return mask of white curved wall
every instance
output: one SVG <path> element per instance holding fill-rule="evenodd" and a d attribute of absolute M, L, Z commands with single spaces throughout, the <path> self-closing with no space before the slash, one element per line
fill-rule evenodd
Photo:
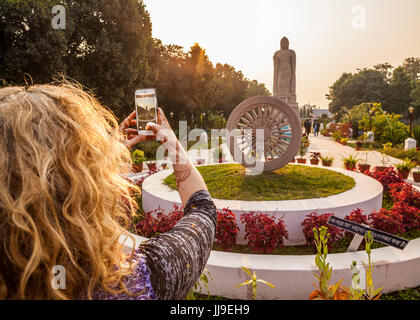
<path fill-rule="evenodd" d="M 369 214 L 373 211 L 379 210 L 382 206 L 382 199 L 383 187 L 379 182 L 363 174 L 342 169 L 336 168 L 324 168 L 342 173 L 353 178 L 357 185 L 352 189 L 337 195 L 321 198 L 298 200 L 276 201 L 245 201 L 213 199 L 217 209 L 229 208 L 236 214 L 237 222 L 240 227 L 237 243 L 241 244 L 245 244 L 243 228 L 239 218 L 242 213 L 252 211 L 263 212 L 284 220 L 287 229 L 289 234 L 289 239 L 284 243 L 287 245 L 298 245 L 306 243 L 302 230 L 301 224 L 305 217 L 312 212 L 323 213 L 333 213 L 338 217 L 343 218 L 353 210 L 359 208 L 363 210 L 365 214 Z M 165 170 L 149 177 L 143 183 L 142 200 L 142 204 L 145 211 L 150 211 L 159 207 L 168 212 L 173 209 L 173 204 L 181 205 L 181 201 L 177 191 L 163 184 L 163 180 L 173 172 L 170 170 Z"/>
<path fill-rule="evenodd" d="M 259 255 L 249 254 L 240 254 L 212 251 L 206 266 L 213 278 L 209 282 L 209 288 L 210 294 L 235 299 L 247 299 L 247 287 L 236 288 L 235 286 L 244 282 L 247 278 L 240 267 L 245 266 L 256 272 L 258 278 L 268 281 L 277 287 L 273 288 L 259 283 L 257 298 L 271 300 L 306 300 L 314 289 L 313 284 L 317 281 L 312 272 L 317 271 L 314 260 L 315 255 L 300 256 Z M 409 242 L 404 250 L 388 247 L 372 250 L 371 258 L 375 266 L 373 277 L 376 288 L 383 287 L 384 293 L 420 286 L 420 238 Z M 361 278 L 364 279 L 364 270 L 361 261 L 367 262 L 367 254 L 363 251 L 348 253 L 330 254 L 327 259 L 333 269 L 332 276 L 332 284 L 344 278 L 343 285 L 351 286 L 351 275 L 350 264 L 355 260 L 361 273 Z M 130 239 L 120 238 L 127 250 L 133 246 Z M 135 235 L 136 246 L 147 239 Z M 362 280 L 360 285 L 364 286 Z"/>

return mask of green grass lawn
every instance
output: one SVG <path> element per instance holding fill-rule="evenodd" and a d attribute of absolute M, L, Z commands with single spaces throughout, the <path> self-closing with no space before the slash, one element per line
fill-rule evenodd
<path fill-rule="evenodd" d="M 245 168 L 238 164 L 227 164 L 223 165 L 214 165 L 197 167 L 205 181 L 212 197 L 218 199 L 257 201 L 266 200 L 278 200 L 305 199 L 325 197 L 341 193 L 353 188 L 356 185 L 354 179 L 343 174 L 326 169 L 309 167 L 296 165 L 289 165 L 273 172 L 268 172 L 255 176 L 245 175 Z M 164 183 L 169 186 L 175 189 L 176 185 L 174 174 L 172 174 L 165 179 Z"/>

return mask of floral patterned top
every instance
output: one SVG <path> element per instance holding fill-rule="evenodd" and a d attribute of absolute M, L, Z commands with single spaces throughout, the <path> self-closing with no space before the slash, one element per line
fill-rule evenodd
<path fill-rule="evenodd" d="M 96 289 L 93 295 L 94 299 L 109 300 L 179 300 L 184 299 L 201 274 L 207 262 L 213 243 L 217 220 L 216 209 L 208 191 L 201 190 L 193 194 L 186 204 L 184 211 L 184 216 L 171 231 L 157 236 L 140 245 L 133 258 L 136 263 L 132 274 L 124 279 L 124 283 L 128 291 L 136 295 L 124 293 L 116 295 Z"/>

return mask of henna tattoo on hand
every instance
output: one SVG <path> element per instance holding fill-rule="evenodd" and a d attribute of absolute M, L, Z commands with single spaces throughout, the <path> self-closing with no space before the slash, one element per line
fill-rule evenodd
<path fill-rule="evenodd" d="M 174 174 L 175 174 L 177 186 L 179 187 L 179 184 L 183 182 L 188 179 L 188 178 L 191 174 L 192 170 L 192 167 L 190 163 L 186 164 L 173 164 Z"/>
<path fill-rule="evenodd" d="M 192 166 L 185 153 L 185 151 L 181 154 L 180 154 L 179 150 L 183 147 L 181 146 L 179 141 L 177 141 L 176 144 L 176 159 L 174 163 L 173 164 L 174 173 L 176 178 L 176 182 L 178 187 L 181 182 L 183 182 L 188 179 L 188 178 L 191 174 L 192 170 Z M 181 155 L 181 159 L 180 160 L 180 155 Z"/>

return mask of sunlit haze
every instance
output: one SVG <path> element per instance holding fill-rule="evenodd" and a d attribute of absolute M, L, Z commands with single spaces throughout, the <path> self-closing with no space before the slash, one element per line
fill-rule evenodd
<path fill-rule="evenodd" d="M 371 67 L 378 63 L 388 62 L 394 66 L 400 65 L 405 58 L 413 56 L 420 57 L 420 0 L 414 0 L 241 0 L 144 0 L 151 17 L 153 28 L 153 36 L 162 40 L 164 44 L 179 44 L 187 50 L 197 41 L 205 49 L 212 63 L 228 63 L 244 73 L 245 77 L 265 83 L 268 89 L 272 92 L 273 76 L 273 53 L 280 49 L 280 39 L 286 35 L 290 41 L 290 48 L 297 52 L 297 99 L 299 104 L 311 103 L 323 108 L 327 108 L 328 102 L 325 97 L 329 87 L 344 72 L 355 72 L 357 68 Z M 351 12 L 358 4 L 366 9 L 366 29 L 353 29 L 353 21 L 360 11 Z"/>

